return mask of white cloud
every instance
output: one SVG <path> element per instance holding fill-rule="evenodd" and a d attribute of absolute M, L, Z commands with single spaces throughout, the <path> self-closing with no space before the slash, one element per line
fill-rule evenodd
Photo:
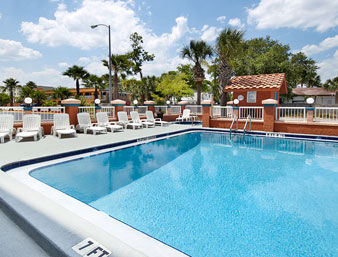
<path fill-rule="evenodd" d="M 332 58 L 327 59 L 323 61 L 318 64 L 319 68 L 319 70 L 318 72 L 321 77 L 322 82 L 324 82 L 328 79 L 331 79 L 338 76 L 338 50 L 336 50 L 335 53 Z"/>
<path fill-rule="evenodd" d="M 22 43 L 16 41 L 0 39 L 0 60 L 3 61 L 16 61 L 28 59 L 36 59 L 42 56 L 42 54 L 38 51 L 23 46 Z"/>
<path fill-rule="evenodd" d="M 69 67 L 69 65 L 65 62 L 60 62 L 59 64 L 58 62 L 58 67 L 63 68 Z"/>
<path fill-rule="evenodd" d="M 314 28 L 318 31 L 323 32 L 330 28 L 333 28 L 338 25 L 338 0 L 273 0 L 275 1 L 267 0 L 261 0 L 258 6 L 248 10 L 248 24 L 256 23 L 258 29 L 272 29 L 286 27 L 306 29 L 309 28 Z"/>
<path fill-rule="evenodd" d="M 329 37 L 324 40 L 318 45 L 307 45 L 303 47 L 301 51 L 308 55 L 311 55 L 319 53 L 323 51 L 325 51 L 332 48 L 338 47 L 338 35 L 337 35 L 333 37 Z"/>
<path fill-rule="evenodd" d="M 244 24 L 242 24 L 240 19 L 238 18 L 232 18 L 234 19 L 230 19 L 228 23 L 230 26 L 235 27 L 239 29 L 242 29 L 244 26 Z"/>
<path fill-rule="evenodd" d="M 217 37 L 219 33 L 220 29 L 213 26 L 205 30 L 202 29 L 203 32 L 201 36 L 201 39 L 207 42 L 211 42 L 215 40 Z"/>
<path fill-rule="evenodd" d="M 2 13 L 0 13 L 0 20 L 2 17 Z"/>
<path fill-rule="evenodd" d="M 0 82 L 8 78 L 12 77 L 19 81 L 22 85 L 29 81 L 33 81 L 39 85 L 46 86 L 51 86 L 55 87 L 60 85 L 68 87 L 74 87 L 75 83 L 72 79 L 62 75 L 60 71 L 50 68 L 45 68 L 39 71 L 33 72 L 27 72 L 21 69 L 14 67 L 0 67 Z"/>
<path fill-rule="evenodd" d="M 90 62 L 90 58 L 86 57 L 80 57 L 78 60 L 78 62 L 85 64 L 85 63 L 89 63 Z"/>
<path fill-rule="evenodd" d="M 226 16 L 221 16 L 216 19 L 216 20 L 221 23 L 224 23 L 226 18 Z"/>

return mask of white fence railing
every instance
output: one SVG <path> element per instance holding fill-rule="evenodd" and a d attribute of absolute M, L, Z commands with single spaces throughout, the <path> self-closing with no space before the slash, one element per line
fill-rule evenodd
<path fill-rule="evenodd" d="M 250 115 L 252 120 L 264 120 L 264 107 L 258 106 L 253 106 L 255 107 L 249 106 L 251 107 L 239 107 L 239 119 L 245 119 Z"/>
<path fill-rule="evenodd" d="M 322 122 L 337 123 L 338 121 L 338 107 L 316 107 L 315 110 L 314 117 L 314 121 L 318 122 Z"/>
<path fill-rule="evenodd" d="M 170 113 L 173 114 L 180 114 L 181 112 L 181 106 L 170 106 Z"/>
<path fill-rule="evenodd" d="M 233 116 L 233 110 L 232 106 L 213 106 L 213 116 L 215 117 L 228 118 L 232 118 Z"/>
<path fill-rule="evenodd" d="M 148 107 L 146 106 L 138 106 L 137 109 L 139 114 L 141 115 L 145 115 L 147 110 L 148 110 Z"/>
<path fill-rule="evenodd" d="M 91 118 L 95 118 L 95 106 L 81 106 L 79 107 L 78 108 L 78 112 L 80 113 L 85 112 L 89 113 Z"/>
<path fill-rule="evenodd" d="M 155 106 L 155 113 L 159 111 L 161 111 L 165 113 L 163 114 L 168 114 L 168 107 L 166 106 Z"/>
<path fill-rule="evenodd" d="M 101 112 L 105 112 L 107 113 L 109 117 L 113 117 L 114 119 L 115 115 L 115 107 L 113 106 L 102 106 L 101 109 L 98 110 Z"/>
<path fill-rule="evenodd" d="M 24 113 L 24 108 L 22 107 L 0 107 L 0 115 L 3 114 L 12 114 L 14 117 L 14 122 L 18 122 L 22 121 L 22 120 Z"/>
<path fill-rule="evenodd" d="M 128 115 L 130 115 L 130 112 L 133 111 L 134 111 L 135 107 L 133 106 L 124 106 L 123 109 L 126 113 L 127 112 Z"/>
<path fill-rule="evenodd" d="M 202 114 L 202 105 L 188 105 L 184 108 L 189 109 L 190 109 L 191 113 L 196 114 Z"/>
<path fill-rule="evenodd" d="M 306 107 L 276 107 L 276 120 L 295 121 L 306 121 Z"/>
<path fill-rule="evenodd" d="M 38 106 L 34 107 L 32 107 L 32 112 L 33 114 L 37 114 L 41 116 L 41 121 L 53 121 L 54 115 L 54 114 L 59 113 L 64 113 L 65 111 L 65 107 L 55 107 L 57 106 L 48 107 L 42 106 L 44 107 Z"/>

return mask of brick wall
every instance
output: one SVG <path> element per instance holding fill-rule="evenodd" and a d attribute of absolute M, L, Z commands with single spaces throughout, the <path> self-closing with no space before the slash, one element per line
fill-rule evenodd
<path fill-rule="evenodd" d="M 262 101 L 266 99 L 275 99 L 275 91 L 257 91 L 256 102 L 257 103 L 247 103 L 247 91 L 236 91 L 235 93 L 234 91 L 233 99 L 237 99 L 239 95 L 243 95 L 244 96 L 244 100 L 239 102 L 238 106 L 262 106 Z M 279 99 L 279 91 L 278 94 L 277 99 Z"/>

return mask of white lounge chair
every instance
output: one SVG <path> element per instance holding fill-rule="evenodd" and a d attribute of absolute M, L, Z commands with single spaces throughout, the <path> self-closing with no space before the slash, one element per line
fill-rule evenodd
<path fill-rule="evenodd" d="M 169 123 L 170 122 L 162 121 L 161 118 L 157 118 L 155 119 L 152 111 L 146 111 L 146 121 L 149 122 L 154 123 L 156 125 L 160 125 L 162 127 L 164 125 L 168 125 Z"/>
<path fill-rule="evenodd" d="M 11 141 L 14 130 L 14 116 L 10 114 L 1 114 L 0 117 L 0 143 L 4 143 L 6 135 L 7 136 L 8 136 Z"/>
<path fill-rule="evenodd" d="M 41 119 L 40 115 L 33 114 L 23 115 L 23 126 L 22 128 L 18 128 L 15 140 L 16 140 L 17 143 L 21 138 L 24 138 L 33 137 L 35 142 L 37 139 L 39 135 L 40 139 L 42 138 L 42 134 L 43 130 L 41 126 Z"/>
<path fill-rule="evenodd" d="M 95 135 L 98 133 L 107 133 L 107 129 L 104 127 L 98 126 L 94 126 L 97 124 L 92 124 L 91 119 L 89 113 L 83 112 L 84 113 L 79 113 L 77 114 L 78 124 L 76 125 L 76 129 L 80 131 L 84 131 L 85 134 L 87 134 L 89 130 L 90 131 Z"/>
<path fill-rule="evenodd" d="M 142 128 L 143 126 L 141 122 L 139 123 L 134 123 L 133 121 L 129 121 L 128 117 L 127 112 L 123 111 L 119 112 L 118 113 L 118 124 L 120 124 L 125 128 L 132 127 L 133 129 L 138 128 Z"/>
<path fill-rule="evenodd" d="M 55 114 L 53 120 L 54 124 L 51 130 L 53 135 L 59 137 L 60 139 L 62 135 L 72 135 L 76 136 L 76 131 L 74 125 L 70 125 L 69 116 L 69 114 L 59 113 Z"/>
<path fill-rule="evenodd" d="M 109 122 L 108 114 L 105 112 L 97 112 L 96 115 L 98 126 L 105 127 L 106 127 L 106 129 L 111 131 L 112 132 L 116 131 L 123 130 L 123 126 L 117 124 L 117 122 Z"/>
<path fill-rule="evenodd" d="M 147 128 L 151 127 L 155 127 L 155 123 L 147 121 L 141 121 L 140 117 L 138 112 L 134 111 L 130 112 L 130 113 L 132 120 L 132 122 L 135 124 L 141 124 L 141 126 L 145 126 Z"/>
<path fill-rule="evenodd" d="M 176 121 L 180 121 L 184 122 L 182 121 L 187 121 L 191 120 L 190 111 L 190 109 L 184 109 L 183 112 L 184 113 L 177 118 L 176 117 Z"/>

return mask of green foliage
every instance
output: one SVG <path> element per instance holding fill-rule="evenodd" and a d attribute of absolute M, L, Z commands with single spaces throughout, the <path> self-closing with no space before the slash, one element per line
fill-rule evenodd
<path fill-rule="evenodd" d="M 70 90 L 69 89 L 65 87 L 60 86 L 56 88 L 53 91 L 52 97 L 57 100 L 61 100 L 69 98 L 69 97 L 73 95 L 72 94 Z"/>
<path fill-rule="evenodd" d="M 42 105 L 43 106 L 57 106 L 57 103 L 55 101 L 51 100 L 49 100 L 45 101 Z"/>
<path fill-rule="evenodd" d="M 32 97 L 32 96 L 34 92 L 34 90 L 26 84 L 26 85 L 21 88 L 20 94 L 20 98 L 23 99 L 27 97 Z"/>
<path fill-rule="evenodd" d="M 303 86 L 304 83 L 308 85 L 309 87 L 316 86 L 316 87 L 320 85 L 320 78 L 317 73 L 318 67 L 313 59 L 309 58 L 304 54 L 301 52 L 294 54 L 291 59 L 291 63 L 295 74 L 295 81 L 297 84 L 301 84 Z"/>
<path fill-rule="evenodd" d="M 81 79 L 82 80 L 89 76 L 89 74 L 84 68 L 84 67 L 79 66 L 75 65 L 73 66 L 68 68 L 63 74 L 65 76 L 67 76 L 73 78 L 76 82 L 76 88 L 77 96 L 79 96 L 80 88 L 79 80 Z"/>
<path fill-rule="evenodd" d="M 32 82 L 34 81 L 29 81 L 24 85 L 27 87 L 33 90 L 34 89 L 38 88 L 37 87 L 36 83 Z"/>
<path fill-rule="evenodd" d="M 4 93 L 0 93 L 0 106 L 6 106 L 9 102 L 10 104 L 11 99 L 10 101 L 10 96 Z"/>
<path fill-rule="evenodd" d="M 161 77 L 161 81 L 157 83 L 156 91 L 161 92 L 159 93 L 169 99 L 173 97 L 179 100 L 184 96 L 192 96 L 194 92 L 190 87 L 188 83 L 187 82 L 187 75 L 184 73 L 179 73 L 177 74 L 163 74 Z"/>
<path fill-rule="evenodd" d="M 155 56 L 154 54 L 150 54 L 146 51 L 144 50 L 142 46 L 143 42 L 143 39 L 141 35 L 140 35 L 136 32 L 134 32 L 134 33 L 130 35 L 130 38 L 132 50 L 130 57 L 133 62 L 133 66 L 132 71 L 133 69 L 134 74 L 140 74 L 141 81 L 143 77 L 142 72 L 142 66 L 144 62 L 154 61 Z"/>
<path fill-rule="evenodd" d="M 38 106 L 42 106 L 43 102 L 47 99 L 47 97 L 45 93 L 45 92 L 38 90 L 36 90 L 32 95 L 33 102 L 35 102 Z"/>
<path fill-rule="evenodd" d="M 323 87 L 327 90 L 334 92 L 338 90 L 338 77 L 336 77 L 332 79 L 328 79 L 323 85 Z"/>
<path fill-rule="evenodd" d="M 2 82 L 5 84 L 3 88 L 3 92 L 8 91 L 10 95 L 10 105 L 13 106 L 14 102 L 14 89 L 22 86 L 19 85 L 19 81 L 18 81 L 13 78 L 9 78 Z"/>

